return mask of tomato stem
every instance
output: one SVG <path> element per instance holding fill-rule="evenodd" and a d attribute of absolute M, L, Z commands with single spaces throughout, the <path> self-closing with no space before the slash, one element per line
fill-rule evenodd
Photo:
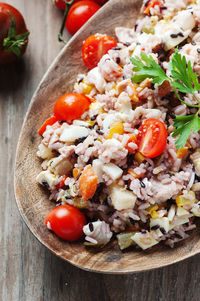
<path fill-rule="evenodd" d="M 64 43 L 64 44 L 68 43 L 63 39 L 63 32 L 65 25 L 66 19 L 69 11 L 71 7 L 74 2 L 74 0 L 72 0 L 69 2 L 65 1 L 67 0 L 62 0 L 66 3 L 66 8 L 64 12 L 63 20 L 61 26 L 58 36 L 58 39 L 59 41 Z"/>

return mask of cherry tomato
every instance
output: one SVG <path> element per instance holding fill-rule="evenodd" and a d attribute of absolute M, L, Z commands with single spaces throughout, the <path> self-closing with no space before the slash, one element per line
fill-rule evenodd
<path fill-rule="evenodd" d="M 0 2 L 0 64 L 6 64 L 12 62 L 18 58 L 16 57 L 23 55 L 26 49 L 28 41 L 28 36 L 29 32 L 27 30 L 24 19 L 20 12 L 12 6 L 8 4 Z M 12 29 L 12 31 L 9 33 L 9 29 Z"/>
<path fill-rule="evenodd" d="M 109 1 L 107 0 L 92 0 L 94 1 L 101 6 L 105 4 L 105 3 Z"/>
<path fill-rule="evenodd" d="M 83 213 L 78 209 L 70 205 L 66 204 L 57 207 L 51 210 L 48 214 L 45 220 L 45 223 L 48 229 L 53 231 L 56 235 L 64 240 L 70 241 L 74 241 L 79 239 L 83 234 L 83 227 L 86 223 L 86 219 Z"/>
<path fill-rule="evenodd" d="M 157 119 L 146 119 L 148 120 L 144 120 L 139 128 L 139 133 L 137 138 L 138 142 L 138 149 L 141 154 L 148 158 L 153 158 L 159 156 L 164 150 L 166 146 L 167 142 L 167 131 L 165 126 L 164 123 Z"/>
<path fill-rule="evenodd" d="M 64 120 L 70 123 L 75 119 L 80 118 L 83 113 L 87 110 L 89 109 L 90 101 L 86 96 L 76 93 L 69 93 L 62 95 L 56 102 L 54 108 L 54 114 L 58 120 Z"/>
<path fill-rule="evenodd" d="M 45 132 L 47 125 L 52 125 L 57 121 L 59 120 L 54 116 L 53 116 L 49 118 L 48 118 L 42 125 L 40 129 L 38 131 L 39 134 L 42 135 L 43 135 L 44 131 Z"/>
<path fill-rule="evenodd" d="M 98 63 L 103 55 L 107 53 L 110 49 L 117 46 L 117 42 L 113 38 L 106 35 L 99 34 L 95 34 L 88 37 L 83 44 L 82 51 L 82 57 L 85 64 L 88 68 L 92 69 L 97 66 Z"/>
<path fill-rule="evenodd" d="M 64 1 L 62 0 L 52 0 L 56 7 L 57 6 L 59 9 L 64 10 L 66 9 L 66 5 Z M 75 3 L 79 1 L 82 1 L 80 0 L 74 0 L 74 4 Z M 70 2 L 70 0 L 67 0 L 67 2 Z"/>
<path fill-rule="evenodd" d="M 97 3 L 90 1 L 83 0 L 73 4 L 68 13 L 65 25 L 67 29 L 71 35 L 75 34 L 87 21 L 91 16 L 95 14 L 100 7 Z"/>

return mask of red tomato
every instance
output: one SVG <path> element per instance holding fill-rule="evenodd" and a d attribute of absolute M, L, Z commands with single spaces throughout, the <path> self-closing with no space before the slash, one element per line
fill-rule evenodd
<path fill-rule="evenodd" d="M 12 62 L 17 59 L 18 56 L 23 55 L 26 49 L 28 41 L 28 36 L 29 32 L 27 30 L 24 19 L 20 12 L 12 6 L 8 4 L 0 2 L 0 64 L 6 64 Z M 9 36 L 9 28 L 12 28 L 12 33 L 15 33 Z"/>
<path fill-rule="evenodd" d="M 56 6 L 62 10 L 65 10 L 66 9 L 66 5 L 64 1 L 62 0 L 52 0 L 55 5 Z M 80 1 L 82 0 L 74 0 L 74 3 Z M 67 2 L 70 2 L 70 0 L 67 0 Z"/>
<path fill-rule="evenodd" d="M 144 120 L 139 128 L 139 134 L 137 138 L 138 142 L 138 149 L 141 154 L 148 158 L 153 158 L 159 156 L 164 150 L 166 146 L 167 142 L 167 131 L 165 126 L 164 123 L 157 119 L 146 119 L 148 120 Z"/>
<path fill-rule="evenodd" d="M 113 38 L 106 35 L 99 34 L 95 34 L 88 37 L 83 44 L 82 51 L 82 57 L 84 62 L 87 67 L 91 69 L 97 66 L 98 63 L 103 55 L 107 53 L 110 49 L 117 46 L 117 42 Z"/>
<path fill-rule="evenodd" d="M 56 185 L 57 190 L 58 189 L 62 188 L 65 184 L 65 179 L 66 181 L 67 176 L 63 176 L 65 177 Z"/>
<path fill-rule="evenodd" d="M 86 96 L 76 93 L 69 93 L 62 95 L 56 102 L 54 108 L 54 114 L 58 120 L 64 120 L 70 123 L 75 119 L 80 118 L 83 113 L 87 110 L 89 109 L 90 101 Z"/>
<path fill-rule="evenodd" d="M 67 29 L 71 35 L 75 34 L 87 21 L 90 17 L 96 13 L 96 11 L 101 7 L 96 3 L 91 1 L 87 1 L 83 0 L 73 4 L 68 13 L 65 25 Z"/>
<path fill-rule="evenodd" d="M 56 235 L 64 240 L 70 241 L 74 241 L 79 239 L 83 234 L 83 227 L 86 223 L 86 219 L 83 213 L 78 209 L 70 205 L 65 204 L 57 207 L 50 211 L 47 216 L 45 220 L 45 223 L 48 229 L 53 231 Z"/>
<path fill-rule="evenodd" d="M 105 3 L 109 1 L 107 0 L 92 0 L 94 1 L 101 6 L 105 4 Z"/>
<path fill-rule="evenodd" d="M 53 116 L 49 118 L 42 124 L 42 125 L 40 129 L 38 131 L 39 134 L 42 135 L 43 135 L 44 131 L 45 132 L 47 125 L 52 125 L 59 120 L 54 116 Z"/>

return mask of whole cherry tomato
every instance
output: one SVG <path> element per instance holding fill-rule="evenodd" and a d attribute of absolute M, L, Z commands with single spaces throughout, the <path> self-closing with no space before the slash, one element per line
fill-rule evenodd
<path fill-rule="evenodd" d="M 57 207 L 51 210 L 48 214 L 45 220 L 45 223 L 48 229 L 53 231 L 57 236 L 64 240 L 70 241 L 74 241 L 79 239 L 83 234 L 83 227 L 86 223 L 86 219 L 83 213 L 78 209 L 70 205 L 66 204 Z"/>
<path fill-rule="evenodd" d="M 64 10 L 66 9 L 66 3 L 62 0 L 52 0 L 56 7 L 57 6 L 59 9 Z M 82 1 L 80 0 L 74 0 L 73 4 L 74 3 L 75 3 L 79 1 Z M 67 0 L 67 2 L 70 2 L 70 0 Z"/>
<path fill-rule="evenodd" d="M 0 2 L 0 64 L 6 64 L 12 62 L 18 58 L 19 56 L 23 55 L 26 49 L 28 41 L 28 37 L 29 33 L 27 30 L 25 22 L 23 17 L 19 11 L 11 5 L 4 3 Z"/>
<path fill-rule="evenodd" d="M 82 57 L 85 64 L 88 68 L 92 69 L 97 66 L 98 63 L 103 55 L 107 53 L 110 49 L 117 46 L 117 42 L 113 38 L 106 35 L 100 34 L 96 34 L 88 37 L 83 44 L 82 51 Z"/>
<path fill-rule="evenodd" d="M 59 120 L 64 120 L 70 123 L 71 122 L 75 119 L 80 118 L 83 113 L 87 110 L 89 109 L 90 101 L 86 96 L 76 93 L 69 93 L 62 95 L 56 102 L 54 108 L 54 113 L 55 117 Z"/>
<path fill-rule="evenodd" d="M 164 150 L 166 146 L 167 142 L 167 131 L 165 126 L 163 122 L 157 119 L 146 119 L 148 120 L 144 120 L 139 128 L 139 133 L 137 138 L 138 144 L 138 149 L 141 154 L 148 158 L 153 158 L 159 156 Z"/>
<path fill-rule="evenodd" d="M 67 29 L 71 35 L 75 34 L 87 21 L 90 17 L 96 13 L 100 7 L 97 3 L 93 2 L 94 1 L 82 0 L 84 1 L 80 1 L 72 5 L 68 13 L 65 25 Z"/>

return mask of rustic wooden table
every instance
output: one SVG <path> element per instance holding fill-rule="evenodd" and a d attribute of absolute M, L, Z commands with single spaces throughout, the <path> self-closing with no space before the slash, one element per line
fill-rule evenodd
<path fill-rule="evenodd" d="M 138 301 L 200 301 L 200 295 L 200 255 L 185 261 L 163 269 L 125 276 L 104 275 L 86 272 L 78 269 L 56 257 L 40 244 L 27 228 L 20 216 L 15 201 L 13 183 L 13 173 L 15 154 L 17 142 L 24 116 L 33 93 L 47 68 L 62 47 L 57 41 L 57 34 L 63 14 L 53 6 L 50 0 L 11 0 L 6 2 L 12 4 L 22 12 L 26 20 L 27 26 L 31 33 L 29 45 L 24 59 L 13 66 L 0 70 L 0 135 L 1 139 L 0 156 L 0 200 L 1 204 L 0 217 L 0 301 L 89 301 L 103 300 Z"/>

